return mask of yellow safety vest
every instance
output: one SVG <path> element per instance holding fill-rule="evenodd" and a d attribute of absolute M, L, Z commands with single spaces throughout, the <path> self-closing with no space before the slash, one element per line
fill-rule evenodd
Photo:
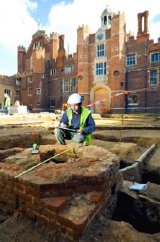
<path fill-rule="evenodd" d="M 10 98 L 8 96 L 6 99 L 5 97 L 4 107 L 6 108 L 10 106 Z"/>
<path fill-rule="evenodd" d="M 85 127 L 86 119 L 87 119 L 91 112 L 91 111 L 84 107 L 81 107 L 80 123 L 80 130 L 83 130 Z M 73 116 L 73 112 L 69 107 L 66 111 L 67 116 L 69 121 L 69 126 L 73 125 L 71 123 L 71 121 Z M 85 144 L 86 146 L 91 145 L 91 138 L 92 140 L 91 134 L 87 134 L 89 135 L 86 135 L 86 139 Z"/>

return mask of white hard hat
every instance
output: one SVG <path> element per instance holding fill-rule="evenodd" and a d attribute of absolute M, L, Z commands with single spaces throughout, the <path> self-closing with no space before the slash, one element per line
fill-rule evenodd
<path fill-rule="evenodd" d="M 70 95 L 68 99 L 67 103 L 71 105 L 74 104 L 78 104 L 82 102 L 82 98 L 78 93 L 74 93 Z"/>

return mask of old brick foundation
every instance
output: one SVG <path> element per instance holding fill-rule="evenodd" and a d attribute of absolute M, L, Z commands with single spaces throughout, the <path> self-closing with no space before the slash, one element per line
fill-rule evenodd
<path fill-rule="evenodd" d="M 95 216 L 100 214 L 104 209 L 108 209 L 108 215 L 113 212 L 116 202 L 117 192 L 122 182 L 122 178 L 119 172 L 119 161 L 117 157 L 105 149 L 95 146 L 84 147 L 80 146 L 73 147 L 57 145 L 41 145 L 38 154 L 31 154 L 31 149 L 17 149 L 17 153 L 7 156 L 5 150 L 5 157 L 0 164 L 0 207 L 4 214 L 12 214 L 17 211 L 23 213 L 49 228 L 54 229 L 60 232 L 62 236 L 68 240 L 74 241 L 82 235 L 84 230 L 89 226 L 91 226 Z M 29 172 L 16 178 L 17 175 L 54 155 L 64 152 L 62 155 L 59 155 Z"/>

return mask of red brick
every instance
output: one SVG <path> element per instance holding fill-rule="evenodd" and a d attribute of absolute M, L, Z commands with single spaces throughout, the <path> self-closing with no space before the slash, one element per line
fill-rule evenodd
<path fill-rule="evenodd" d="M 105 196 L 103 192 L 95 192 L 90 195 L 90 200 L 96 202 L 98 202 L 103 201 Z"/>
<path fill-rule="evenodd" d="M 54 198 L 50 198 L 42 199 L 42 202 L 44 202 L 46 206 L 50 209 L 51 209 L 51 211 L 59 212 L 66 204 L 68 200 L 68 198 L 66 197 L 52 197 Z"/>

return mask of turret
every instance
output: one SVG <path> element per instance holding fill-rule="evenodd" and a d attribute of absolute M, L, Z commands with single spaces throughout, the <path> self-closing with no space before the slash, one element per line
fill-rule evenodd
<path fill-rule="evenodd" d="M 51 53 L 52 51 L 51 58 L 52 59 L 56 59 L 57 57 L 59 46 L 59 37 L 58 33 L 52 32 L 50 35 L 51 51 L 52 49 Z"/>
<path fill-rule="evenodd" d="M 114 91 L 117 90 L 121 90 L 123 91 L 125 87 L 125 82 L 124 84 L 125 78 L 125 47 L 124 49 L 125 44 L 126 30 L 126 25 L 125 18 L 124 14 L 119 12 L 119 13 L 113 16 L 111 26 L 111 49 L 110 68 L 109 84 L 110 88 Z M 123 106 L 124 100 L 124 96 L 122 95 L 120 96 L 113 96 L 112 100 L 112 104 L 114 108 L 124 107 Z"/>
<path fill-rule="evenodd" d="M 63 69 L 64 67 L 65 54 L 64 43 L 64 35 L 60 35 L 62 36 L 59 36 L 59 47 L 58 51 L 57 64 L 57 68 L 59 69 Z"/>
<path fill-rule="evenodd" d="M 83 25 L 77 29 L 77 60 L 78 64 L 77 68 L 78 86 L 78 93 L 84 96 L 84 105 L 88 104 L 90 102 L 89 99 L 89 75 L 88 71 L 89 67 L 89 29 L 87 25 Z"/>
<path fill-rule="evenodd" d="M 17 49 L 18 53 L 17 60 L 18 58 L 17 62 L 18 60 L 18 71 L 17 69 L 18 73 L 23 73 L 25 70 L 25 64 L 26 50 L 23 46 L 18 46 L 18 51 Z"/>

